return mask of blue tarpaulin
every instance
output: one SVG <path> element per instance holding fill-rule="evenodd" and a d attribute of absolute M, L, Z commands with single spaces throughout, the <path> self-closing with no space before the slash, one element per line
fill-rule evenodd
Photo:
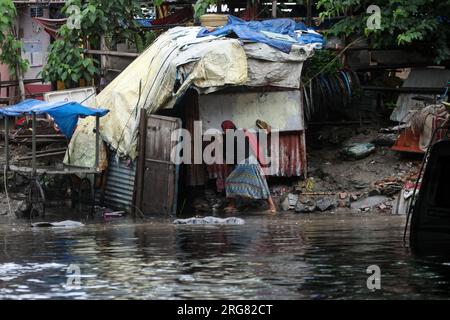
<path fill-rule="evenodd" d="M 210 35 L 217 36 L 225 36 L 235 33 L 239 39 L 264 43 L 276 48 L 284 52 L 289 53 L 293 43 L 305 44 L 316 43 L 321 46 L 325 44 L 322 35 L 321 35 L 308 28 L 302 23 L 297 23 L 291 19 L 272 19 L 261 21 L 245 21 L 241 19 L 230 15 L 227 24 L 210 31 L 206 28 L 202 28 L 196 37 L 202 37 Z"/>
<path fill-rule="evenodd" d="M 4 108 L 0 108 L 0 113 L 1 115 L 10 116 L 19 116 L 25 113 L 28 113 L 30 109 L 31 108 L 39 104 L 43 103 L 43 101 L 39 100 L 31 99 L 27 99 L 17 104 Z"/>
<path fill-rule="evenodd" d="M 14 105 L 0 109 L 0 115 L 9 116 L 20 116 L 24 114 L 32 114 L 33 112 L 37 114 L 48 114 L 52 117 L 59 128 L 64 135 L 70 138 L 72 135 L 77 124 L 79 117 L 83 118 L 89 116 L 96 116 L 97 114 L 101 117 L 107 114 L 110 110 L 104 109 L 87 107 L 75 102 L 44 102 L 39 100 L 29 99 Z"/>

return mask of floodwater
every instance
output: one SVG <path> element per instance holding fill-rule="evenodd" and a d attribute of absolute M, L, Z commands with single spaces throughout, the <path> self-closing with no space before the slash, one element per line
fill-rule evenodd
<path fill-rule="evenodd" d="M 220 299 L 363 299 L 448 298 L 450 294 L 450 259 L 431 257 L 416 257 L 403 247 L 402 239 L 405 217 L 364 215 L 306 215 L 282 214 L 271 216 L 253 214 L 244 217 L 246 224 L 230 226 L 173 225 L 170 220 L 158 219 L 137 222 L 119 218 L 112 222 L 97 221 L 88 223 L 83 227 L 68 229 L 31 228 L 28 223 L 1 217 L 0 222 L 0 299 Z M 370 264 L 379 266 L 381 273 L 381 289 L 372 291 L 367 288 L 367 268 Z"/>

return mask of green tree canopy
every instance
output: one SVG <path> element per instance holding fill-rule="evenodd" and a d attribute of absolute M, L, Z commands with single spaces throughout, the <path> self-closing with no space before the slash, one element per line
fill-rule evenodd
<path fill-rule="evenodd" d="M 17 15 L 16 9 L 12 0 L 0 0 L 0 62 L 8 65 L 10 74 L 12 75 L 16 73 L 18 67 L 21 72 L 25 72 L 28 68 L 29 64 L 27 60 L 22 59 L 21 55 L 22 43 L 20 40 L 16 39 L 14 28 L 15 19 Z"/>
<path fill-rule="evenodd" d="M 89 82 L 95 74 L 99 73 L 98 60 L 87 57 L 83 52 L 83 47 L 89 44 L 90 48 L 96 49 L 100 48 L 100 39 L 103 34 L 111 45 L 128 40 L 136 44 L 139 52 L 143 49 L 143 42 L 151 41 L 154 37 L 145 34 L 142 39 L 138 32 L 138 25 L 134 19 L 142 13 L 139 0 L 68 0 L 62 11 L 68 18 L 67 23 L 61 27 L 58 33 L 58 39 L 51 44 L 47 63 L 41 74 L 45 81 L 63 81 L 67 87 L 76 86 L 81 77 Z"/>
<path fill-rule="evenodd" d="M 323 18 L 334 16 L 348 15 L 330 29 L 329 34 L 340 36 L 364 36 L 368 41 L 370 45 L 376 48 L 398 46 L 414 46 L 425 50 L 434 56 L 436 63 L 441 63 L 450 58 L 450 0 L 319 0 L 317 4 L 318 9 L 322 11 L 320 15 Z M 367 28 L 367 19 L 373 14 L 365 12 L 370 5 L 377 5 L 380 10 L 380 28 Z"/>

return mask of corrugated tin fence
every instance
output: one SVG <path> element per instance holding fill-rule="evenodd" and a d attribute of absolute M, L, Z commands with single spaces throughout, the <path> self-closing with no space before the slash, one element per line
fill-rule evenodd
<path fill-rule="evenodd" d="M 111 153 L 109 160 L 106 183 L 103 195 L 103 205 L 116 210 L 124 210 L 128 212 L 131 212 L 133 200 L 135 176 L 136 172 L 136 161 L 127 161 L 121 160 L 116 157 L 115 153 Z"/>

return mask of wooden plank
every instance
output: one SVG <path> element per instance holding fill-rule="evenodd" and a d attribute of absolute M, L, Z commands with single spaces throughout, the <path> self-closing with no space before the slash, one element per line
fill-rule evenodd
<path fill-rule="evenodd" d="M 43 168 L 37 167 L 36 170 L 36 174 L 75 174 L 73 173 L 82 174 L 90 174 L 99 173 L 99 171 L 97 171 L 87 168 L 86 169 L 72 168 L 57 169 L 53 168 Z M 18 166 L 14 165 L 10 165 L 10 171 L 26 173 L 32 173 L 33 168 L 29 167 Z"/>
<path fill-rule="evenodd" d="M 127 57 L 131 58 L 135 58 L 139 56 L 139 53 L 125 52 L 116 51 L 98 50 L 85 49 L 84 52 L 90 54 L 106 55 L 111 56 Z"/>
<path fill-rule="evenodd" d="M 60 155 L 64 155 L 66 151 L 57 151 L 57 152 L 39 153 L 36 152 L 34 155 L 35 158 L 40 158 L 54 156 Z M 33 159 L 33 155 L 29 156 L 27 156 L 21 157 L 17 159 L 18 161 L 27 160 Z"/>

